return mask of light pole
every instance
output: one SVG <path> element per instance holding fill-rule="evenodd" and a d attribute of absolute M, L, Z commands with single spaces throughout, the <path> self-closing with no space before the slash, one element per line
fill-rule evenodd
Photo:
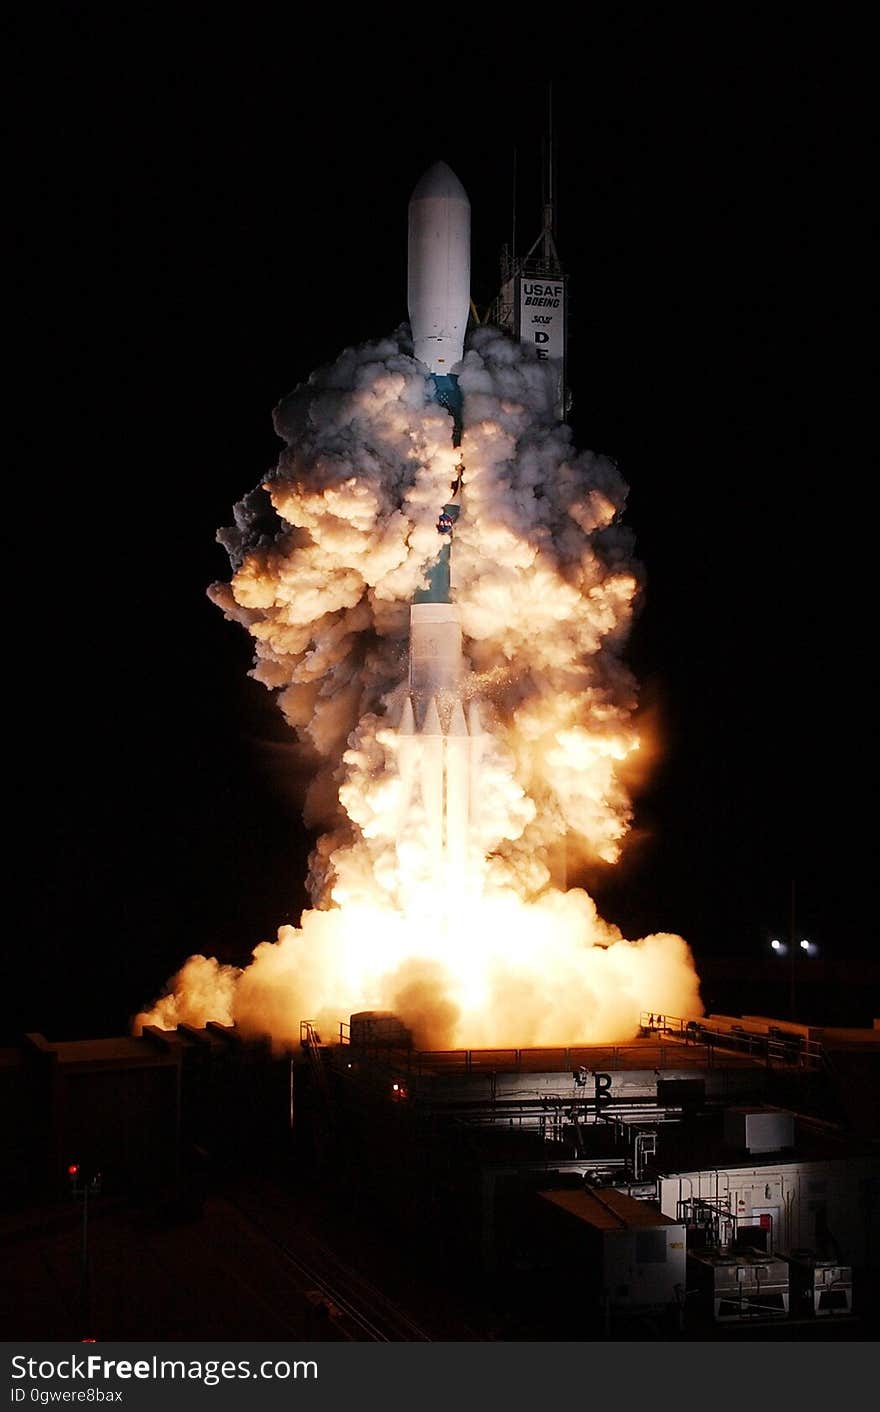
<path fill-rule="evenodd" d="M 796 1017 L 795 982 L 796 976 L 796 954 L 799 949 L 810 955 L 815 949 L 812 943 L 803 938 L 798 945 L 796 941 L 795 913 L 795 883 L 792 879 L 790 898 L 790 919 L 789 940 L 787 946 L 789 958 L 789 1012 L 791 1021 L 795 1023 Z M 778 955 L 785 955 L 786 945 L 778 939 L 773 939 L 770 944 L 772 950 Z"/>
<path fill-rule="evenodd" d="M 793 1023 L 796 1019 L 795 984 L 795 883 L 792 879 L 790 890 L 790 938 L 789 942 L 790 958 L 790 987 L 789 1002 L 790 1018 Z"/>
<path fill-rule="evenodd" d="M 68 1176 L 73 1197 L 83 1202 L 83 1216 L 81 1242 L 80 1295 L 80 1320 L 84 1331 L 91 1333 L 89 1326 L 91 1319 L 89 1277 L 88 1230 L 89 1194 L 96 1195 L 101 1193 L 102 1181 L 101 1172 L 84 1173 L 79 1163 L 73 1163 L 68 1166 Z"/>

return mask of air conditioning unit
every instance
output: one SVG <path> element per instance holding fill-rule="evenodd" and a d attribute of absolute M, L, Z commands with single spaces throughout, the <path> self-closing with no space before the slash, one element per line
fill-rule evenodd
<path fill-rule="evenodd" d="M 771 1152 L 794 1147 L 794 1115 L 783 1110 L 734 1107 L 726 1109 L 724 1115 L 724 1141 L 730 1146 L 753 1153 Z"/>
<path fill-rule="evenodd" d="M 410 1032 L 399 1018 L 390 1011 L 363 1011 L 351 1015 L 349 1033 L 351 1045 L 378 1048 L 409 1048 L 412 1044 L 412 1037 Z"/>

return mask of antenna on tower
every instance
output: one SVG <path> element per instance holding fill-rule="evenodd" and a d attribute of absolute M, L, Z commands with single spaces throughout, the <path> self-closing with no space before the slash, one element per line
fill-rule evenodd
<path fill-rule="evenodd" d="M 542 246 L 542 259 L 545 273 L 561 275 L 561 267 L 555 242 L 554 231 L 554 152 L 552 82 L 548 86 L 547 133 L 543 143 L 543 190 L 542 194 L 543 214 L 542 231 L 526 255 L 525 262 L 532 257 L 539 244 Z"/>
<path fill-rule="evenodd" d="M 516 262 L 516 218 L 517 196 L 517 150 L 514 146 L 512 162 L 512 215 L 510 257 L 511 268 L 515 270 Z"/>
<path fill-rule="evenodd" d="M 553 176 L 553 128 L 552 81 L 548 86 L 548 120 L 546 144 L 546 167 L 547 171 L 543 218 L 544 222 L 543 235 L 543 257 L 548 262 L 555 253 L 553 239 L 554 211 Z"/>

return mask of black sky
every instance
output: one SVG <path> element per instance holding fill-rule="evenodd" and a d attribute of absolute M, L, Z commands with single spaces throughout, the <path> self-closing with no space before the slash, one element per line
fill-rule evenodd
<path fill-rule="evenodd" d="M 300 24 L 285 6 L 268 18 L 196 6 L 172 21 L 137 5 L 113 16 L 87 5 L 12 16 L 7 34 L 16 102 L 6 235 L 12 442 L 7 529 L 7 692 L 10 703 L 9 816 L 15 836 L 2 1038 L 28 1027 L 58 1036 L 117 1031 L 191 952 L 239 961 L 302 908 L 307 840 L 281 771 L 285 735 L 268 694 L 247 679 L 248 640 L 206 600 L 205 586 L 228 571 L 214 534 L 278 455 L 270 411 L 286 392 L 346 346 L 387 333 L 405 318 L 406 201 L 421 171 L 443 157 L 471 194 L 477 305 L 494 297 L 498 250 L 510 232 L 512 151 L 517 150 L 520 239 L 539 231 L 540 141 L 551 79 L 558 146 L 558 242 L 574 297 L 569 366 L 577 444 L 613 455 L 631 489 L 627 513 L 648 585 L 628 657 L 662 726 L 665 757 L 637 806 L 637 832 L 624 867 L 596 884 L 603 912 L 630 932 L 679 930 L 701 955 L 757 956 L 788 923 L 790 878 L 797 879 L 798 929 L 838 955 L 873 956 L 876 933 L 869 816 L 874 812 L 876 688 L 867 437 L 860 432 L 870 261 L 868 103 L 858 54 L 866 36 L 792 12 L 680 21 L 655 6 L 581 18 L 583 36 L 546 26 L 427 42 L 427 32 Z"/>

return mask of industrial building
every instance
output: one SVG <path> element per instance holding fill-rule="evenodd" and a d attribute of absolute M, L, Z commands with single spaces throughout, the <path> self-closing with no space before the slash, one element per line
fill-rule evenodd
<path fill-rule="evenodd" d="M 221 1025 L 163 1031 L 148 1026 L 140 1037 L 52 1043 L 35 1034 L 0 1055 L 5 1131 L 12 1135 L 2 1176 L 7 1205 L 34 1195 L 64 1199 L 69 1163 L 102 1172 L 105 1194 L 161 1191 L 194 1214 L 208 1175 L 286 1163 L 400 1232 L 402 1244 L 418 1235 L 426 1272 L 434 1261 L 468 1272 L 506 1338 L 540 1338 L 802 1336 L 805 1328 L 855 1339 L 876 1328 L 880 1266 L 880 1155 L 876 1100 L 880 1031 L 824 1031 L 757 1017 L 710 1016 L 697 1021 L 645 1014 L 638 1038 L 626 1044 L 545 1049 L 418 1052 L 395 1017 L 372 1012 L 351 1017 L 329 1041 L 303 1021 L 299 1049 L 283 1054 Z"/>
<path fill-rule="evenodd" d="M 336 1152 L 341 1135 L 392 1202 L 430 1216 L 464 1261 L 477 1249 L 484 1278 L 528 1313 L 532 1328 L 563 1329 L 575 1278 L 578 1313 L 566 1336 L 603 1336 L 638 1315 L 664 1336 L 711 1336 L 723 1324 L 747 1327 L 812 1317 L 853 1315 L 861 1294 L 864 1316 L 872 1315 L 880 1245 L 880 1172 L 875 1078 L 880 1062 L 880 1031 L 827 1031 L 756 1017 L 713 1017 L 695 1022 L 645 1014 L 639 1037 L 628 1045 L 425 1053 L 409 1050 L 393 1016 L 354 1015 L 331 1046 L 320 1045 L 308 1026 L 302 1027 L 318 1102 L 317 1142 Z M 680 1241 L 647 1239 L 668 1226 L 683 1235 Z M 552 1237 L 545 1214 L 548 1203 L 556 1208 Z M 618 1205 L 610 1227 L 608 1198 Z"/>

